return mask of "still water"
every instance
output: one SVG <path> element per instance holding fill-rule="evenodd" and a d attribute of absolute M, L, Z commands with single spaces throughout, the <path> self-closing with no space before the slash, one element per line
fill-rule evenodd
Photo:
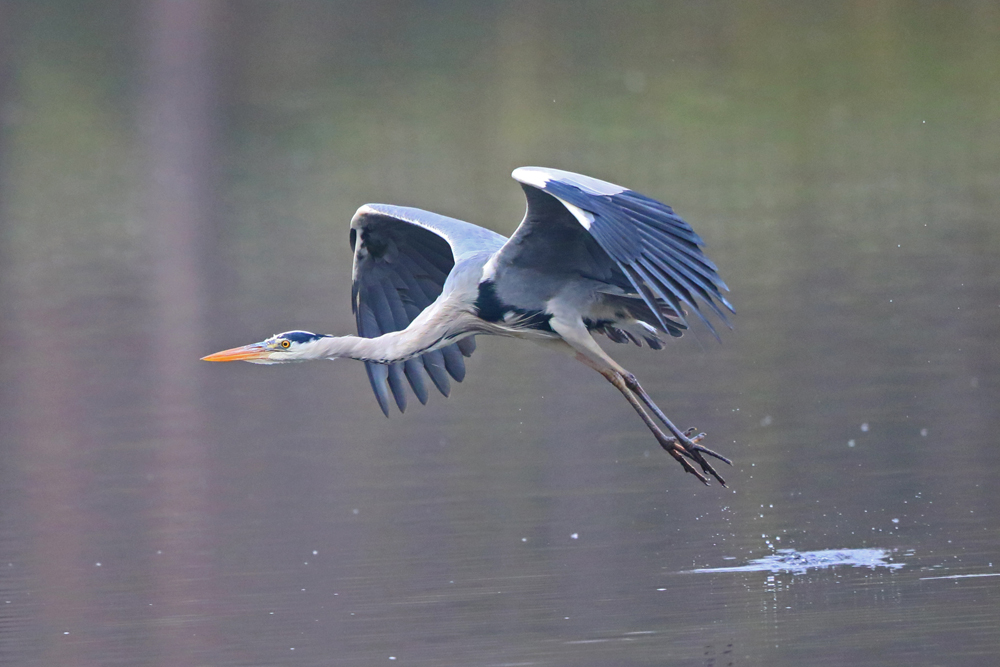
<path fill-rule="evenodd" d="M 56 2 L 0 3 L 0 662 L 5 665 L 984 665 L 1000 656 L 1000 348 L 1000 11 L 995 3 L 479 3 Z M 702 329 L 657 352 L 607 344 L 679 425 L 705 429 L 708 445 L 734 458 L 729 489 L 702 486 L 664 455 L 616 391 L 584 366 L 526 343 L 481 338 L 464 383 L 387 421 L 376 406 L 361 364 L 343 361 L 272 367 L 197 362 L 202 355 L 292 328 L 352 333 L 348 221 L 369 200 L 423 207 L 511 233 L 524 207 L 510 170 L 531 163 L 573 170 L 619 182 L 672 204 L 706 240 L 739 312 L 720 346 Z"/>

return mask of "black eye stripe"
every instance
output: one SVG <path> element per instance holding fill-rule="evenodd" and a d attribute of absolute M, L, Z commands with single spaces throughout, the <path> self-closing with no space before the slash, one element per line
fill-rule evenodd
<path fill-rule="evenodd" d="M 296 343 L 304 343 L 323 337 L 308 331 L 293 331 L 280 334 L 279 337 L 283 340 L 287 340 Z"/>

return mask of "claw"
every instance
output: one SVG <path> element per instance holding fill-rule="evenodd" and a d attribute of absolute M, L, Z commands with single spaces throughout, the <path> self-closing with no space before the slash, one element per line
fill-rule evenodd
<path fill-rule="evenodd" d="M 705 434 L 701 433 L 698 438 L 692 440 L 695 445 L 694 450 L 706 454 L 724 462 L 729 465 L 732 465 L 732 461 L 726 457 L 708 448 L 697 444 Z"/>
<path fill-rule="evenodd" d="M 704 432 L 694 435 L 698 429 L 693 427 L 685 430 L 683 440 L 675 437 L 669 439 L 673 446 L 669 451 L 673 454 L 676 450 L 683 456 L 678 459 L 686 469 L 693 468 L 682 458 L 686 457 L 698 463 L 704 473 L 713 477 L 724 487 L 728 487 L 723 477 L 705 459 L 704 454 L 711 456 L 732 465 L 731 460 L 698 443 L 707 436 Z M 708 484 L 707 478 L 703 475 L 695 473 L 704 483 Z"/>
<path fill-rule="evenodd" d="M 717 480 L 721 486 L 728 488 L 724 478 L 703 458 L 700 452 L 695 452 L 695 456 L 693 457 L 699 464 L 704 472 L 709 474 Z"/>
<path fill-rule="evenodd" d="M 699 444 L 707 435 L 703 432 L 695 436 L 689 438 L 694 445 L 693 450 L 709 455 L 730 465 L 732 465 L 732 461 L 728 458 L 710 449 Z M 688 432 L 691 432 L 695 429 L 689 429 Z"/>
<path fill-rule="evenodd" d="M 685 471 L 694 475 L 705 485 L 711 485 L 709 480 L 704 473 L 711 475 L 726 487 L 725 482 L 696 450 L 698 446 L 689 440 L 691 447 L 687 447 L 675 437 L 657 437 L 662 447 L 681 464 Z M 695 461 L 702 469 L 702 473 L 692 466 L 688 459 Z M 684 439 L 687 440 L 687 436 L 695 431 L 690 428 Z"/>
<path fill-rule="evenodd" d="M 674 457 L 681 464 L 685 471 L 692 474 L 698 478 L 701 482 L 707 486 L 711 484 L 710 483 L 707 477 L 697 470 L 675 449 L 671 449 L 670 452 Z"/>

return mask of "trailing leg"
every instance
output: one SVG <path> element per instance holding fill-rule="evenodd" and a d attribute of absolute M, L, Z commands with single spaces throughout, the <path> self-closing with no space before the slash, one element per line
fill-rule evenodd
<path fill-rule="evenodd" d="M 712 474 L 724 485 L 726 484 L 704 459 L 702 453 L 711 456 L 731 465 L 731 460 L 720 454 L 699 444 L 690 438 L 690 433 L 680 434 L 678 430 L 652 400 L 638 382 L 634 375 L 627 373 L 624 378 L 627 387 L 638 395 L 645 405 L 660 419 L 691 454 L 692 458 L 700 464 L 705 472 Z"/>
<path fill-rule="evenodd" d="M 725 487 L 725 481 L 705 459 L 706 454 L 731 464 L 728 459 L 698 444 L 704 434 L 692 437 L 693 429 L 687 433 L 681 432 L 663 413 L 645 392 L 634 376 L 609 357 L 592 338 L 579 317 L 564 317 L 554 314 L 549 323 L 551 327 L 576 354 L 576 358 L 600 373 L 623 394 L 663 448 L 680 463 L 684 469 L 697 477 L 704 483 L 709 484 L 707 475 L 711 475 Z M 648 413 L 647 408 L 666 426 L 673 436 L 667 436 Z M 700 472 L 693 467 L 688 459 L 697 463 L 702 468 Z"/>
<path fill-rule="evenodd" d="M 712 476 L 723 486 L 727 486 L 725 480 L 703 456 L 703 452 L 731 464 L 728 459 L 698 444 L 705 434 L 699 435 L 692 439 L 695 429 L 691 429 L 686 433 L 681 432 L 663 413 L 648 396 L 631 373 L 620 373 L 614 370 L 601 373 L 619 390 L 640 414 L 663 448 L 672 453 L 677 452 L 697 462 L 704 473 Z M 673 434 L 673 437 L 667 437 L 651 419 L 636 398 L 636 394 Z M 693 473 L 707 485 L 708 481 L 705 476 L 696 472 L 684 459 L 685 469 Z"/>
<path fill-rule="evenodd" d="M 637 412 L 662 447 L 666 451 L 678 461 L 686 471 L 694 475 L 705 484 L 709 484 L 708 478 L 696 469 L 688 462 L 687 458 L 693 458 L 677 438 L 667 436 L 652 419 L 635 396 L 626 385 L 622 375 L 615 371 L 601 372 L 623 395 Z M 718 479 L 725 485 L 714 471 L 706 470 Z"/>

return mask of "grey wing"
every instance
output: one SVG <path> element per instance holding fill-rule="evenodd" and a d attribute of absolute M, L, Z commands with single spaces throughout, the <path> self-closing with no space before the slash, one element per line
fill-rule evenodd
<path fill-rule="evenodd" d="M 717 338 L 715 329 L 698 306 L 703 302 L 729 327 L 729 321 L 720 306 L 735 312 L 721 292 L 728 291 L 715 266 L 701 250 L 704 241 L 669 206 L 628 189 L 589 177 L 559 170 L 535 167 L 521 167 L 511 175 L 522 184 L 529 204 L 524 220 L 498 257 L 499 263 L 545 266 L 562 262 L 564 270 L 604 271 L 598 278 L 640 296 L 656 318 L 656 325 L 675 336 L 686 326 L 682 303 L 694 311 Z M 557 241 L 560 252 L 555 254 L 550 241 Z M 679 317 L 682 327 L 667 317 Z"/>
<path fill-rule="evenodd" d="M 352 294 L 352 307 L 360 336 L 371 338 L 390 332 L 405 329 L 416 316 L 439 297 L 457 256 L 480 249 L 497 248 L 507 239 L 474 225 L 417 209 L 376 204 L 368 204 L 360 208 L 352 221 L 350 238 L 354 256 Z M 371 385 L 382 411 L 388 416 L 390 390 L 400 411 L 405 411 L 407 400 L 406 383 L 422 403 L 426 403 L 428 396 L 425 373 L 444 396 L 450 393 L 450 377 L 460 382 L 465 376 L 464 356 L 469 357 L 475 349 L 475 337 L 468 337 L 452 345 L 400 363 L 386 365 L 366 362 L 366 369 Z"/>

